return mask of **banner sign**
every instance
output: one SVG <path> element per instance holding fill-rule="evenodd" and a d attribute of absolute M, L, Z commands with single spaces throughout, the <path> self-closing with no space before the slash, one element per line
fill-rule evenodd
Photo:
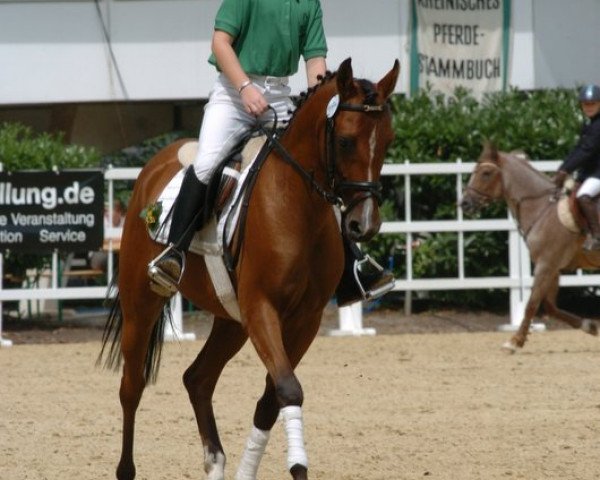
<path fill-rule="evenodd" d="M 510 14 L 511 0 L 412 0 L 411 69 L 411 92 L 415 93 L 429 84 L 434 91 L 452 96 L 456 87 L 461 86 L 469 90 L 477 98 L 481 98 L 485 92 L 501 91 L 506 89 L 508 72 L 508 59 L 510 39 Z"/>
<path fill-rule="evenodd" d="M 34 253 L 48 253 L 56 249 L 71 252 L 97 250 L 102 247 L 103 237 L 104 178 L 101 170 L 67 170 L 59 172 L 44 171 L 0 172 L 0 250 L 20 251 Z"/>

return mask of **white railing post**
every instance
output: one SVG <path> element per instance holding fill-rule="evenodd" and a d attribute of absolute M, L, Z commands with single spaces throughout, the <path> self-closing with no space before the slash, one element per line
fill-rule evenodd
<path fill-rule="evenodd" d="M 4 339 L 2 336 L 2 326 L 3 316 L 2 303 L 0 300 L 0 347 L 8 347 L 12 346 L 12 341 L 8 339 Z M 3 287 L 3 280 L 4 276 L 3 271 L 3 254 L 0 253 L 0 292 Z"/>
<path fill-rule="evenodd" d="M 339 319 L 339 328 L 330 330 L 327 333 L 332 336 L 352 336 L 375 335 L 377 331 L 373 328 L 364 328 L 362 322 L 362 302 L 356 302 L 352 304 L 338 309 Z"/>
<path fill-rule="evenodd" d="M 178 293 L 172 297 L 170 301 L 171 302 L 172 322 L 166 322 L 164 329 L 164 338 L 166 341 L 183 340 L 190 341 L 196 340 L 196 335 L 193 333 L 183 333 L 183 320 L 182 297 L 180 293 Z"/>
<path fill-rule="evenodd" d="M 0 301 L 0 347 L 8 347 L 12 346 L 12 341 L 8 339 L 3 339 L 2 334 L 3 308 L 2 301 Z M 0 253 L 0 292 L 3 288 L 3 282 L 4 278 L 3 267 L 3 255 L 4 254 Z M 4 164 L 0 163 L 0 172 L 4 171 L 3 170 L 3 165 Z"/>

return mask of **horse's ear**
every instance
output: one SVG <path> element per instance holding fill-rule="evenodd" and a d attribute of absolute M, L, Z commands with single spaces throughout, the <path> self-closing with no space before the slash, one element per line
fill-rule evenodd
<path fill-rule="evenodd" d="M 350 57 L 342 62 L 337 72 L 336 78 L 338 90 L 341 99 L 344 100 L 356 95 L 357 93 L 357 89 L 354 83 L 352 66 L 351 63 L 351 59 Z"/>
<path fill-rule="evenodd" d="M 396 59 L 392 68 L 377 84 L 377 90 L 383 99 L 387 100 L 393 92 L 398 79 L 398 77 L 400 70 L 400 62 Z"/>
<path fill-rule="evenodd" d="M 499 157 L 497 148 L 493 142 L 486 140 L 483 145 L 483 150 L 481 154 L 480 158 L 483 159 L 495 162 L 497 162 Z"/>

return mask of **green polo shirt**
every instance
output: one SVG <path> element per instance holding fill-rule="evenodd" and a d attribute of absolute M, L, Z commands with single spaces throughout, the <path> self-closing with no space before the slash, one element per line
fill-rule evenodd
<path fill-rule="evenodd" d="M 306 60 L 316 57 L 326 57 L 327 47 L 322 24 L 322 12 L 319 0 L 223 0 L 215 21 L 215 30 L 221 30 L 231 35 L 234 39 L 233 47 L 245 72 L 249 74 L 275 76 L 288 76 L 297 72 L 300 55 Z M 212 54 L 208 61 L 219 68 Z"/>

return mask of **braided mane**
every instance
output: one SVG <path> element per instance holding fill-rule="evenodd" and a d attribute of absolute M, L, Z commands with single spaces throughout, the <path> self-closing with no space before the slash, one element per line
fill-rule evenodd
<path fill-rule="evenodd" d="M 337 72 L 326 71 L 325 75 L 321 75 L 317 76 L 318 83 L 314 86 L 309 88 L 305 91 L 301 92 L 294 102 L 296 108 L 293 112 L 288 124 L 290 125 L 297 113 L 306 102 L 310 98 L 323 86 L 334 80 L 337 76 Z M 371 81 L 364 79 L 356 79 L 357 82 L 361 91 L 365 96 L 364 103 L 368 105 L 376 105 L 376 101 L 378 94 L 373 83 Z"/>
<path fill-rule="evenodd" d="M 327 84 L 335 78 L 337 74 L 337 72 L 326 71 L 325 75 L 318 75 L 317 77 L 318 83 L 312 87 L 308 88 L 307 90 L 300 93 L 298 97 L 294 102 L 296 107 L 290 120 L 290 123 L 297 113 L 310 97 L 311 97 L 323 86 Z"/>

